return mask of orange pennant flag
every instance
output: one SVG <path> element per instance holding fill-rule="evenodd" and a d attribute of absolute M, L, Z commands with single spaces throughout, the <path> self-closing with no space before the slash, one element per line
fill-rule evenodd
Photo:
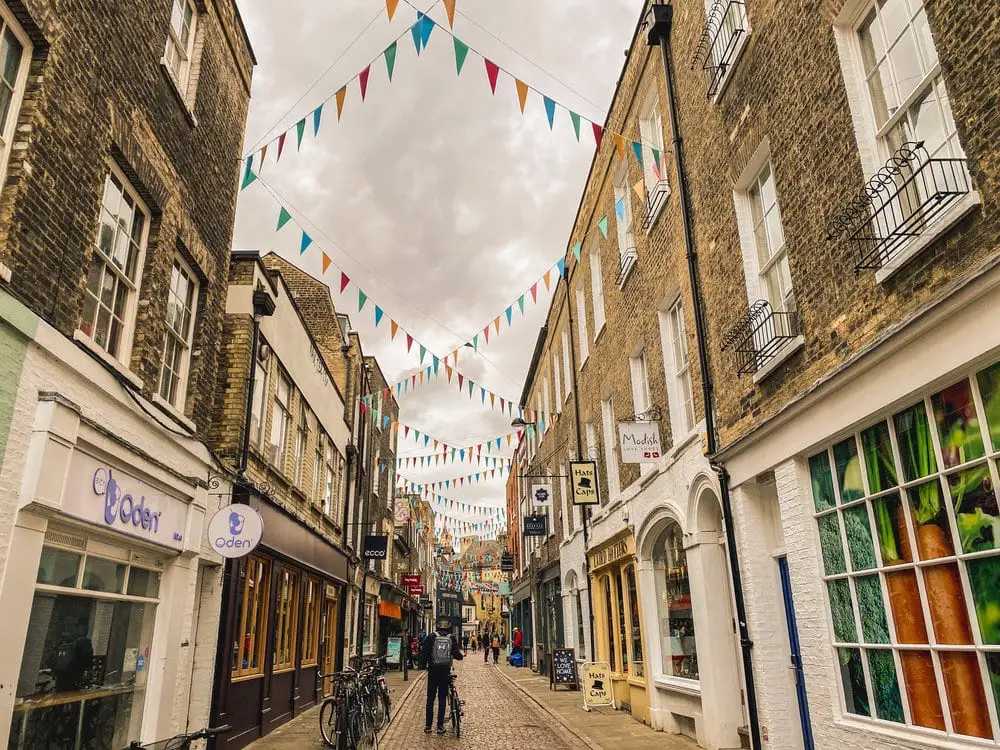
<path fill-rule="evenodd" d="M 398 5 L 399 0 L 386 0 L 386 3 L 388 18 L 391 21 L 396 10 Z"/>
<path fill-rule="evenodd" d="M 520 108 L 522 115 L 525 110 L 526 100 L 528 92 L 528 85 L 519 79 L 515 79 L 515 83 L 519 100 Z"/>
<path fill-rule="evenodd" d="M 497 333 L 499 333 L 500 327 L 500 316 L 497 316 L 494 322 L 494 324 L 496 328 Z"/>
<path fill-rule="evenodd" d="M 346 85 L 339 90 L 335 93 L 337 107 L 337 111 L 338 121 L 340 120 L 347 91 Z"/>
<path fill-rule="evenodd" d="M 494 407 L 495 399 L 495 394 L 492 392 L 490 392 L 491 409 L 492 408 Z"/>
<path fill-rule="evenodd" d="M 390 319 L 391 340 L 395 340 L 394 339 L 398 331 L 399 327 L 398 323 L 395 321 Z"/>
<path fill-rule="evenodd" d="M 332 262 L 330 257 L 324 252 L 322 254 L 322 272 L 325 274 Z"/>
<path fill-rule="evenodd" d="M 624 137 L 618 133 L 614 133 L 613 135 L 617 150 L 619 158 L 624 158 L 625 151 L 624 150 Z"/>
<path fill-rule="evenodd" d="M 445 365 L 445 367 L 447 375 L 448 382 L 450 383 L 452 378 L 453 370 L 451 366 Z"/>
<path fill-rule="evenodd" d="M 456 0 L 443 0 L 443 4 L 446 10 L 449 22 L 449 26 L 453 29 L 454 21 L 455 10 Z"/>
<path fill-rule="evenodd" d="M 544 274 L 543 279 L 546 289 L 547 290 L 549 289 L 550 281 L 550 271 L 548 271 Z"/>
<path fill-rule="evenodd" d="M 459 356 L 458 355 L 458 349 L 457 349 L 452 353 L 453 363 L 457 368 Z"/>
<path fill-rule="evenodd" d="M 634 191 L 640 199 L 644 199 L 644 180 L 640 178 L 633 187 Z"/>
<path fill-rule="evenodd" d="M 421 370 L 419 374 L 419 380 L 422 385 L 424 378 L 424 370 Z"/>
<path fill-rule="evenodd" d="M 260 164 L 262 167 L 266 157 L 268 146 L 268 144 L 266 144 L 262 147 L 261 151 L 261 155 Z"/>

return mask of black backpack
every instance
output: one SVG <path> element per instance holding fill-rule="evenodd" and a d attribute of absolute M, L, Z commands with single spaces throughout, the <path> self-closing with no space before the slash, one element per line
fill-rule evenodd
<path fill-rule="evenodd" d="M 452 639 L 450 635 L 443 635 L 437 632 L 434 636 L 435 639 L 431 651 L 430 664 L 434 667 L 450 667 L 453 661 L 452 652 Z"/>

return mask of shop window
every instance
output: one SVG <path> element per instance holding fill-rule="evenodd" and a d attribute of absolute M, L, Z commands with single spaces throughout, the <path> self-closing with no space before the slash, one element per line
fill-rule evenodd
<path fill-rule="evenodd" d="M 627 613 L 624 603 L 624 586 L 619 574 L 613 579 L 614 581 L 617 599 L 617 629 L 616 636 L 617 646 L 620 650 L 622 665 L 622 672 L 627 674 L 629 671 L 629 660 L 628 641 L 626 633 L 626 621 Z"/>
<path fill-rule="evenodd" d="M 635 569 L 635 565 L 629 565 L 625 571 L 625 577 L 628 601 L 628 617 L 629 635 L 628 644 L 631 652 L 632 674 L 636 677 L 644 676 L 643 648 Z"/>
<path fill-rule="evenodd" d="M 235 678 L 263 674 L 264 657 L 267 634 L 271 572 L 271 564 L 269 560 L 255 556 L 251 556 L 240 563 L 239 593 L 236 600 L 240 602 L 237 623 L 236 636 L 233 646 L 232 676 Z"/>
<path fill-rule="evenodd" d="M 304 601 L 303 606 L 303 626 L 302 637 L 303 641 L 301 662 L 302 666 L 315 666 L 318 662 L 318 652 L 322 595 L 322 584 L 317 580 L 310 578 L 306 578 L 303 590 Z"/>
<path fill-rule="evenodd" d="M 278 591 L 273 658 L 273 667 L 275 671 L 294 668 L 298 618 L 299 574 L 293 570 L 284 567 L 279 574 L 277 583 Z"/>
<path fill-rule="evenodd" d="M 155 660 L 164 657 L 151 652 L 157 601 L 159 572 L 131 567 L 127 563 L 95 557 L 83 552 L 45 546 L 41 556 L 17 685 L 8 747 L 20 750 L 55 747 L 71 750 L 124 747 L 139 734 L 148 672 Z"/>
<path fill-rule="evenodd" d="M 669 522 L 653 546 L 654 571 L 657 593 L 657 611 L 662 649 L 662 662 L 659 666 L 664 676 L 696 680 L 699 676 L 695 637 L 695 626 L 691 603 L 690 582 L 681 528 L 676 522 Z"/>
<path fill-rule="evenodd" d="M 585 651 L 585 626 L 582 605 L 582 600 L 581 591 L 578 589 L 574 591 L 573 597 L 575 601 L 577 628 L 577 658 L 586 658 Z"/>
<path fill-rule="evenodd" d="M 615 620 L 613 608 L 614 590 L 613 580 L 608 574 L 604 578 L 603 590 L 604 588 L 605 612 L 606 617 L 605 624 L 606 649 L 611 673 L 617 672 L 616 666 L 617 666 L 615 642 Z"/>
<path fill-rule="evenodd" d="M 920 727 L 952 735 L 997 741 L 1000 736 L 994 718 L 1000 705 L 1000 517 L 996 493 L 997 460 L 1000 455 L 1000 364 L 995 364 L 921 400 L 812 456 L 808 461 L 833 641 L 845 712 L 858 716 Z"/>

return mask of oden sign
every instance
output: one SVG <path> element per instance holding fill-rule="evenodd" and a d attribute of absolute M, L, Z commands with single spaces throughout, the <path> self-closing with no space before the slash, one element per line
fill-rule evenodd
<path fill-rule="evenodd" d="M 232 504 L 221 509 L 213 516 L 208 525 L 208 538 L 210 546 L 219 554 L 226 558 L 238 558 L 249 554 L 261 542 L 263 523 L 260 514 L 248 505 Z"/>

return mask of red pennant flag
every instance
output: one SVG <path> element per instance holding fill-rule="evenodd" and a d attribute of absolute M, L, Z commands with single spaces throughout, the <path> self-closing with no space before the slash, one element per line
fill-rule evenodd
<path fill-rule="evenodd" d="M 487 344 L 489 341 L 489 326 L 488 324 L 485 328 L 484 326 L 483 332 L 485 336 L 486 342 Z"/>
<path fill-rule="evenodd" d="M 603 131 L 602 127 L 596 123 L 592 123 L 592 126 L 597 149 L 599 149 L 601 144 Z"/>
<path fill-rule="evenodd" d="M 409 430 L 410 429 L 409 426 L 405 425 L 404 426 L 404 438 L 408 436 Z"/>
<path fill-rule="evenodd" d="M 280 161 L 281 154 L 282 154 L 286 138 L 287 133 L 283 133 L 279 136 L 278 143 L 278 153 L 276 161 Z"/>
<path fill-rule="evenodd" d="M 499 70 L 499 66 L 488 59 L 484 57 L 484 61 L 492 93 L 495 93 Z"/>
<path fill-rule="evenodd" d="M 407 340 L 407 352 L 409 353 L 411 349 L 413 343 L 413 339 L 411 335 L 407 334 L 406 338 Z"/>
<path fill-rule="evenodd" d="M 533 301 L 537 303 L 537 282 L 531 286 L 530 291 Z"/>
<path fill-rule="evenodd" d="M 458 375 L 458 384 L 460 391 L 463 387 L 464 375 L 460 373 Z"/>
<path fill-rule="evenodd" d="M 370 65 L 364 68 L 359 74 L 359 80 L 361 96 L 362 101 L 365 102 L 367 87 L 370 71 Z"/>
<path fill-rule="evenodd" d="M 505 405 L 505 401 L 503 397 L 500 397 L 501 412 L 503 409 L 504 411 Z"/>
<path fill-rule="evenodd" d="M 346 274 L 342 272 L 341 274 L 341 278 L 340 291 L 342 295 L 343 293 L 350 282 L 349 278 Z"/>
<path fill-rule="evenodd" d="M 330 257 L 324 252 L 320 255 L 322 255 L 322 271 L 325 275 L 332 261 Z"/>

